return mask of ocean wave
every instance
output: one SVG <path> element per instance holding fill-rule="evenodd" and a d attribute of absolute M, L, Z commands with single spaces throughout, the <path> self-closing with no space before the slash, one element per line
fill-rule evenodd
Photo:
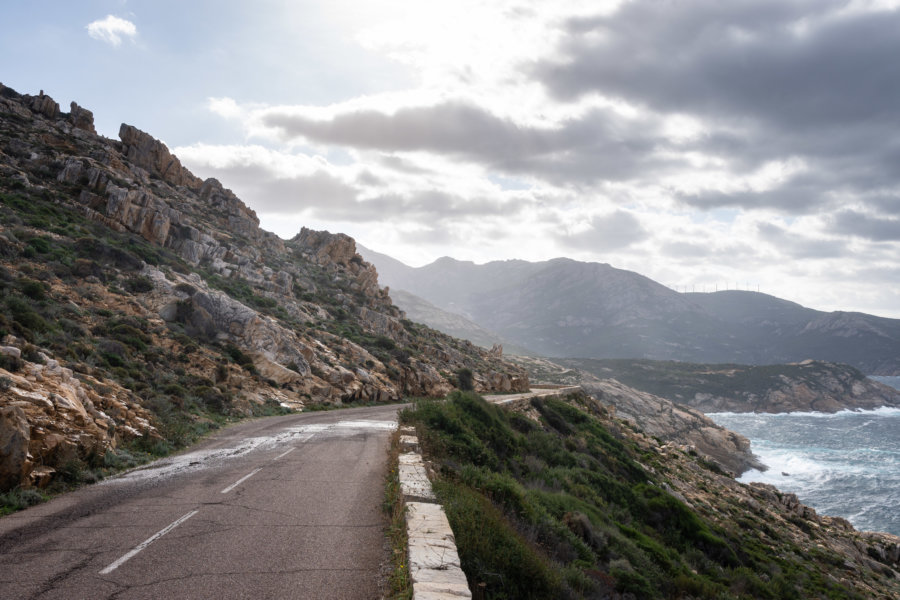
<path fill-rule="evenodd" d="M 900 534 L 900 408 L 881 408 L 867 411 L 842 411 L 838 413 L 788 413 L 784 414 L 742 413 L 723 414 L 714 419 L 718 424 L 743 434 L 751 441 L 751 449 L 768 468 L 765 472 L 753 470 L 745 473 L 737 480 L 743 483 L 758 482 L 770 484 L 787 493 L 795 493 L 802 502 L 816 509 L 819 513 L 847 518 L 859 529 Z"/>
<path fill-rule="evenodd" d="M 752 412 L 716 412 L 704 413 L 711 419 L 723 418 L 744 417 L 753 415 L 776 418 L 797 417 L 829 418 L 853 415 L 892 416 L 900 416 L 900 407 L 893 407 L 886 406 L 873 409 L 845 409 L 835 412 L 797 411 L 778 413 Z"/>

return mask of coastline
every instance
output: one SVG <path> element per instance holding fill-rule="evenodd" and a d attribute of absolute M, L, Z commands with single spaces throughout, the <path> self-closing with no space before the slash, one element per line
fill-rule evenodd
<path fill-rule="evenodd" d="M 784 492 L 796 494 L 800 501 L 825 514 L 845 518 L 859 530 L 880 531 L 900 536 L 900 408 L 883 407 L 868 410 L 847 409 L 833 413 L 802 411 L 783 413 L 711 413 L 707 415 L 719 425 L 745 436 L 750 440 L 752 450 L 769 469 L 765 471 L 751 469 L 741 474 L 736 481 L 743 483 L 757 482 L 773 486 Z"/>

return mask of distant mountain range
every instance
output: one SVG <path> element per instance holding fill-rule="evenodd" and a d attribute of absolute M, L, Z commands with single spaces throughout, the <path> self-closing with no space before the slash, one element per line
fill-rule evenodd
<path fill-rule="evenodd" d="M 359 246 L 360 254 L 377 267 L 381 284 L 419 297 L 434 306 L 484 328 L 476 339 L 458 328 L 445 330 L 484 345 L 486 338 L 548 357 L 639 358 L 707 363 L 775 364 L 813 359 L 849 364 L 870 375 L 900 375 L 900 320 L 853 312 L 823 312 L 765 294 L 741 291 L 724 291 L 713 293 L 678 293 L 642 275 L 605 264 L 581 262 L 563 258 L 540 262 L 516 260 L 491 262 L 481 265 L 445 257 L 423 267 L 413 268 L 387 256 Z M 392 292 L 392 296 L 410 317 L 443 331 L 451 316 L 422 315 L 410 296 Z"/>

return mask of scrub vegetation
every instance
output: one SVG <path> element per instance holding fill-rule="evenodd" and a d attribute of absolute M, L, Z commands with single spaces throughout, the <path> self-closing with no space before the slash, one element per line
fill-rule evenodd
<path fill-rule="evenodd" d="M 433 485 L 448 515 L 471 588 L 487 598 L 864 598 L 859 593 L 828 575 L 840 557 L 823 549 L 820 556 L 808 556 L 764 517 L 728 504 L 728 499 L 711 492 L 705 515 L 671 493 L 670 478 L 698 472 L 703 486 L 724 477 L 687 454 L 678 459 L 688 465 L 688 472 L 668 464 L 622 422 L 613 421 L 602 406 L 580 394 L 563 399 L 534 399 L 525 412 L 507 412 L 472 393 L 455 392 L 445 401 L 421 400 L 400 415 L 403 423 L 415 425 L 426 452 L 439 466 L 440 477 Z M 715 514 L 745 514 L 743 521 L 711 517 Z"/>

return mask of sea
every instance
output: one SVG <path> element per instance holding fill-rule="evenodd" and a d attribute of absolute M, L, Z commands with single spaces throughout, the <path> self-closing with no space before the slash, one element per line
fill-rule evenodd
<path fill-rule="evenodd" d="M 707 415 L 717 423 L 750 439 L 753 451 L 769 469 L 763 472 L 752 470 L 742 475 L 739 480 L 746 483 L 756 481 L 772 484 L 784 492 L 795 493 L 801 502 L 815 509 L 819 514 L 845 517 L 859 530 L 887 532 L 900 536 L 900 408 L 881 408 L 876 410 L 854 411 L 847 410 L 836 413 L 799 412 L 778 414 L 746 413 L 712 413 Z M 900 377 L 871 377 L 877 380 L 900 390 Z"/>

